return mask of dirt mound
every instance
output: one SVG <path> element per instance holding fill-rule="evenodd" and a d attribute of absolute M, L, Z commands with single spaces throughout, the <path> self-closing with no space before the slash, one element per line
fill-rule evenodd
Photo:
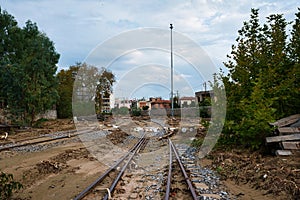
<path fill-rule="evenodd" d="M 65 166 L 64 166 L 57 162 L 54 162 L 46 160 L 47 161 L 41 161 L 41 163 L 36 164 L 36 169 L 37 169 L 39 173 L 46 174 L 53 173 L 57 173 L 62 170 Z"/>
<path fill-rule="evenodd" d="M 125 132 L 118 129 L 116 129 L 106 136 L 111 142 L 115 145 L 122 143 L 123 143 L 123 142 L 129 135 Z"/>
<path fill-rule="evenodd" d="M 72 119 L 59 119 L 55 120 L 49 120 L 42 122 L 40 126 L 45 129 L 46 128 L 50 129 L 54 129 L 56 131 L 62 131 L 66 130 L 75 129 L 75 125 Z"/>
<path fill-rule="evenodd" d="M 212 159 L 212 163 L 211 167 L 219 173 L 224 180 L 228 179 L 232 180 L 237 184 L 248 184 L 253 188 L 266 191 L 266 194 L 272 194 L 275 196 L 284 196 L 288 199 L 300 199 L 300 191 L 299 187 L 300 183 L 300 154 L 289 157 L 284 157 L 264 156 L 257 152 L 251 152 L 239 150 L 232 150 L 234 151 L 223 153 L 225 152 L 218 151 L 211 154 Z"/>
<path fill-rule="evenodd" d="M 60 162 L 65 163 L 70 160 L 74 159 L 87 158 L 89 157 L 89 153 L 87 149 L 85 148 L 78 148 L 80 149 L 66 150 L 65 152 L 61 153 L 56 156 L 50 159 L 56 162 Z"/>
<path fill-rule="evenodd" d="M 61 172 L 64 169 L 68 167 L 67 165 L 62 163 L 50 161 L 51 160 L 44 160 L 34 165 L 34 167 L 24 171 L 23 174 L 23 181 L 21 182 L 26 183 L 24 186 L 29 187 L 33 185 L 33 184 L 51 174 L 57 174 Z"/>

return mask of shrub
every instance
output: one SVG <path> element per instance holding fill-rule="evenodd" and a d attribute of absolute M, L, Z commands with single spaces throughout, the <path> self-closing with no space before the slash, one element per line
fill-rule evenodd
<path fill-rule="evenodd" d="M 22 188 L 23 187 L 22 184 L 16 181 L 15 182 L 12 174 L 7 174 L 3 172 L 1 172 L 0 177 L 0 199 L 9 199 L 12 195 L 14 190 L 18 190 Z"/>

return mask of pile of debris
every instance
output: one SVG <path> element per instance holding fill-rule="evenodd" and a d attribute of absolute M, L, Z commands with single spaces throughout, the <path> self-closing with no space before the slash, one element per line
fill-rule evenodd
<path fill-rule="evenodd" d="M 265 138 L 268 145 L 277 144 L 281 149 L 276 150 L 275 153 L 277 155 L 292 155 L 294 151 L 295 152 L 300 150 L 300 114 L 296 114 L 279 120 L 273 123 L 270 123 L 270 125 L 276 127 L 275 133 L 277 135 L 275 136 Z"/>

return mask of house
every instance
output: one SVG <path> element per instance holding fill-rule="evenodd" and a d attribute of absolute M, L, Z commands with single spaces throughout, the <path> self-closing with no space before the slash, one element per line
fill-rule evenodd
<path fill-rule="evenodd" d="M 198 104 L 199 103 L 202 102 L 205 98 L 209 98 L 213 97 L 213 91 L 198 91 L 200 92 L 195 92 L 195 96 Z"/>
<path fill-rule="evenodd" d="M 183 97 L 179 98 L 179 103 L 181 108 L 186 107 L 195 107 L 196 103 L 196 97 Z"/>
<path fill-rule="evenodd" d="M 118 98 L 116 99 L 115 100 L 114 106 L 115 108 L 128 107 L 126 108 L 130 109 L 132 104 L 132 100 L 131 100 L 124 98 Z"/>
<path fill-rule="evenodd" d="M 151 103 L 149 101 L 141 100 L 137 102 L 137 107 L 141 109 L 143 109 L 143 107 L 147 106 L 150 108 L 148 108 L 150 111 L 151 107 Z"/>
<path fill-rule="evenodd" d="M 170 106 L 171 102 L 170 100 L 162 100 L 162 98 L 160 97 L 156 98 L 151 98 L 149 99 L 151 104 L 151 109 L 168 109 L 172 106 Z"/>

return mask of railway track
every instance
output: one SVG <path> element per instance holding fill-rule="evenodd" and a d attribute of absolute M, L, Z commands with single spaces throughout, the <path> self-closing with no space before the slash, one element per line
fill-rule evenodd
<path fill-rule="evenodd" d="M 161 139 L 161 135 L 166 135 L 165 128 L 162 122 L 158 121 L 153 121 L 143 125 L 143 128 L 134 129 L 132 126 L 131 130 L 141 130 L 127 135 L 111 147 L 112 141 L 109 137 L 110 132 L 89 130 L 77 131 L 68 131 L 55 135 L 50 135 L 23 140 L 8 146 L 0 146 L 0 151 L 31 145 L 38 145 L 62 140 L 66 140 L 79 136 L 82 141 L 86 140 L 84 145 L 93 152 L 94 156 L 98 154 L 98 159 L 110 154 L 107 158 L 112 160 L 106 165 L 111 167 L 91 184 L 79 193 L 73 200 L 84 199 L 176 199 L 227 199 L 228 194 L 218 189 L 218 182 L 213 173 L 200 167 L 196 164 L 194 152 L 189 152 L 190 146 L 181 144 L 176 138 L 176 134 L 167 139 Z M 107 159 L 99 160 L 106 164 Z M 118 132 L 113 135 L 118 137 Z M 153 125 L 158 127 L 152 127 Z"/>
<path fill-rule="evenodd" d="M 111 198 L 111 193 L 114 191 L 117 184 L 121 178 L 129 164 L 130 164 L 133 158 L 140 150 L 144 148 L 148 141 L 149 140 L 144 137 L 146 135 L 142 135 L 144 136 L 130 149 L 128 153 L 123 156 L 112 166 L 104 173 L 99 177 L 79 194 L 73 199 L 75 200 L 79 200 L 84 198 L 89 199 L 98 199 L 102 198 L 106 200 L 106 199 Z M 103 180 L 107 179 L 111 179 L 111 176 L 115 177 L 111 182 L 113 183 L 108 184 Z M 120 168 L 120 171 L 116 170 Z M 96 188 L 97 186 L 97 190 L 93 190 Z"/>
<path fill-rule="evenodd" d="M 196 164 L 194 157 L 188 157 L 184 154 L 188 151 L 188 147 L 183 145 L 174 145 L 170 138 L 164 141 L 154 139 L 152 133 L 144 133 L 142 138 L 129 150 L 127 154 L 123 156 L 103 174 L 74 198 L 74 200 L 87 199 L 166 199 L 219 199 L 223 197 L 214 193 L 212 186 L 206 184 L 202 176 L 199 168 Z M 140 161 L 144 158 L 150 162 L 142 167 Z M 156 152 L 152 149 L 157 149 L 163 142 L 165 147 L 161 147 L 161 151 Z M 208 178 L 211 174 L 206 174 Z M 157 159 L 158 155 L 161 158 Z M 149 156 L 148 153 L 154 157 Z M 165 153 L 169 151 L 169 154 Z"/>
<path fill-rule="evenodd" d="M 195 189 L 187 172 L 184 165 L 183 164 L 179 155 L 178 151 L 172 142 L 171 139 L 168 139 L 169 145 L 169 164 L 167 182 L 166 189 L 166 193 L 164 198 L 165 200 L 174 199 L 191 199 L 196 200 L 198 199 L 198 195 L 196 194 Z M 180 169 L 173 168 L 173 153 L 175 156 L 175 158 L 178 165 Z M 183 187 L 182 184 L 184 182 L 186 183 L 186 187 Z M 180 184 L 180 187 L 176 187 L 177 184 Z M 173 183 L 172 185 L 172 181 L 173 179 Z"/>
<path fill-rule="evenodd" d="M 73 138 L 77 136 L 91 132 L 91 130 L 84 130 L 80 131 L 72 130 L 71 131 L 67 131 L 59 132 L 52 134 L 48 134 L 40 136 L 34 137 L 29 138 L 16 141 L 12 143 L 8 143 L 0 144 L 0 151 L 8 150 L 13 149 L 20 147 L 24 147 L 32 145 L 36 145 L 53 142 L 55 141 L 68 139 Z"/>
<path fill-rule="evenodd" d="M 165 139 L 161 140 L 157 139 L 165 132 L 146 132 L 144 128 L 143 133 L 144 137 L 131 148 L 126 155 L 119 160 L 89 186 L 73 199 L 75 200 L 84 199 L 154 199 L 187 199 L 206 199 L 210 200 L 215 199 L 229 199 L 229 194 L 220 187 L 218 177 L 211 170 L 200 167 L 196 163 L 196 150 L 185 144 L 178 143 L 175 136 L 174 141 L 170 139 Z M 126 162 L 125 164 L 120 164 Z"/>

